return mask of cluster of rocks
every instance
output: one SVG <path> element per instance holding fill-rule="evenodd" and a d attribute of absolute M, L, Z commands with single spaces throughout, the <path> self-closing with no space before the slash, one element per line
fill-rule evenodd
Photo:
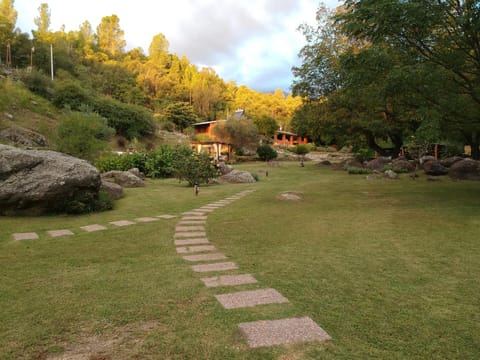
<path fill-rule="evenodd" d="M 432 177 L 447 175 L 454 180 L 480 180 L 480 161 L 473 160 L 469 158 L 465 158 L 456 156 L 438 160 L 431 156 L 424 156 L 418 160 L 410 161 L 403 157 L 392 159 L 388 157 L 379 157 L 363 163 L 353 159 L 348 160 L 338 163 L 331 163 L 327 160 L 322 161 L 317 165 L 322 166 L 331 165 L 333 169 L 339 170 L 343 170 L 350 167 L 357 168 L 362 168 L 370 170 L 373 174 L 383 174 L 384 177 L 392 179 L 398 178 L 397 172 L 413 173 L 412 177 L 416 177 L 416 170 L 423 170 L 427 176 Z"/>
<path fill-rule="evenodd" d="M 121 199 L 124 195 L 123 188 L 130 188 L 141 187 L 145 186 L 145 181 L 144 183 L 145 175 L 137 168 L 133 168 L 127 171 L 119 171 L 115 170 L 106 172 L 101 174 L 102 184 L 100 188 L 110 194 L 110 197 L 114 200 Z"/>
<path fill-rule="evenodd" d="M 124 196 L 123 188 L 138 187 L 145 185 L 144 180 L 145 176 L 137 169 L 132 169 L 128 171 L 112 171 L 102 174 L 92 165 L 86 161 L 59 152 L 44 150 L 27 150 L 0 144 L 0 215 L 40 215 L 55 212 L 62 212 L 62 206 L 74 201 L 89 201 L 93 199 L 98 199 L 100 190 L 105 190 L 113 201 Z"/>

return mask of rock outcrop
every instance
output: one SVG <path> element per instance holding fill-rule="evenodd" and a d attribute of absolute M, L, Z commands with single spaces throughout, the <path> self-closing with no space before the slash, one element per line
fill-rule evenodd
<path fill-rule="evenodd" d="M 24 150 L 5 145 L 0 145 L 0 215 L 38 215 L 53 212 L 62 212 L 71 204 L 81 207 L 97 198 L 101 182 L 100 175 L 97 169 L 86 161 L 53 151 L 37 150 Z"/>
<path fill-rule="evenodd" d="M 0 140 L 4 140 L 8 143 L 16 146 L 35 147 L 48 147 L 48 140 L 43 135 L 33 131 L 24 128 L 13 126 L 0 131 Z"/>

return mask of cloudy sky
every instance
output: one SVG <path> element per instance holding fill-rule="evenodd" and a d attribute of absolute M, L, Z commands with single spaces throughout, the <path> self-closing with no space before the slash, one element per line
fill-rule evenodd
<path fill-rule="evenodd" d="M 170 44 L 170 51 L 180 56 L 186 55 L 190 61 L 200 67 L 205 66 L 212 67 L 226 81 L 234 80 L 238 85 L 246 85 L 254 90 L 269 92 L 279 87 L 288 93 L 292 82 L 291 67 L 298 63 L 297 55 L 304 42 L 303 36 L 296 29 L 302 23 L 315 23 L 315 12 L 319 6 L 320 0 L 176 0 L 170 1 L 152 0 L 14 0 L 14 6 L 18 13 L 17 25 L 24 33 L 36 28 L 33 21 L 38 14 L 38 9 L 41 3 L 48 2 L 51 13 L 51 30 L 58 31 L 64 24 L 67 31 L 76 30 L 87 19 L 95 30 L 102 17 L 116 14 L 120 20 L 120 27 L 124 30 L 128 48 L 141 47 L 147 52 L 153 36 L 163 32 Z M 338 0 L 325 0 L 324 4 L 333 9 L 344 1 Z"/>

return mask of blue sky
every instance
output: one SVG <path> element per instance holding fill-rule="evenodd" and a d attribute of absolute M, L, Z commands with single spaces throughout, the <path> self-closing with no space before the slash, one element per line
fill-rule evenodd
<path fill-rule="evenodd" d="M 51 31 L 57 31 L 65 24 L 66 31 L 75 30 L 87 19 L 95 30 L 102 17 L 116 14 L 120 19 L 120 27 L 124 30 L 128 48 L 142 47 L 146 53 L 154 35 L 162 32 L 170 43 L 170 52 L 187 56 L 191 62 L 201 67 L 206 66 L 211 67 L 226 81 L 234 80 L 238 85 L 245 85 L 258 91 L 272 91 L 279 87 L 288 93 L 292 82 L 291 67 L 298 63 L 297 54 L 305 42 L 297 27 L 302 23 L 315 23 L 315 13 L 321 2 L 313 0 L 185 0 L 164 1 L 160 0 L 84 0 L 80 1 L 60 0 L 15 0 L 14 5 L 18 13 L 17 26 L 24 32 L 29 32 L 35 28 L 33 20 L 38 14 L 38 9 L 41 3 L 48 2 L 51 13 Z M 341 5 L 342 1 L 326 0 L 324 3 L 331 8 Z"/>

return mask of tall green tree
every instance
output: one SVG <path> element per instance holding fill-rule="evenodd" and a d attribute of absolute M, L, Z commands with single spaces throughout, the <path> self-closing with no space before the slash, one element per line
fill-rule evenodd
<path fill-rule="evenodd" d="M 118 57 L 123 54 L 126 43 L 124 39 L 124 32 L 120 26 L 120 20 L 117 15 L 113 14 L 114 15 L 103 17 L 100 23 L 97 28 L 97 40 L 99 49 L 114 58 Z"/>
<path fill-rule="evenodd" d="M 39 40 L 47 43 L 51 42 L 52 38 L 50 29 L 51 21 L 51 12 L 48 3 L 43 3 L 39 6 L 38 10 L 39 16 L 35 17 L 34 22 L 38 29 L 34 33 L 34 37 Z"/>
<path fill-rule="evenodd" d="M 6 44 L 12 41 L 14 37 L 14 32 L 16 24 L 17 18 L 17 12 L 14 8 L 14 0 L 1 0 L 0 5 L 0 47 L 2 50 L 5 49 Z"/>
<path fill-rule="evenodd" d="M 480 7 L 478 1 L 470 0 L 424 0 L 420 1 L 408 0 L 346 0 L 346 12 L 336 17 L 342 28 L 349 36 L 374 44 L 385 44 L 400 51 L 411 54 L 432 67 L 436 76 L 433 83 L 442 85 L 433 88 L 425 83 L 425 91 L 419 93 L 442 115 L 442 127 L 446 137 L 459 137 L 472 148 L 472 157 L 480 159 Z"/>

